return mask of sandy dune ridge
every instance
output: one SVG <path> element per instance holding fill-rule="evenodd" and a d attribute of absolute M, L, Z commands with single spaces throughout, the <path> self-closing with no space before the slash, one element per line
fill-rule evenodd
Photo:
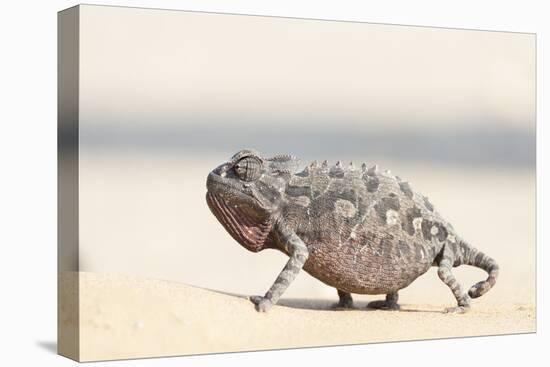
<path fill-rule="evenodd" d="M 246 296 L 232 295 L 169 281 L 139 278 L 123 275 L 80 272 L 80 360 L 85 361 L 226 352 L 305 347 L 482 335 L 493 335 L 536 332 L 535 306 L 531 304 L 490 304 L 476 303 L 469 313 L 461 315 L 442 313 L 447 305 L 431 304 L 402 304 L 402 310 L 397 312 L 366 310 L 364 301 L 356 302 L 355 309 L 339 311 L 331 309 L 332 300 L 283 299 L 267 314 L 256 312 Z M 69 282 L 71 277 L 61 274 L 61 299 L 63 295 L 63 282 Z M 75 318 L 68 317 L 63 321 L 67 327 L 75 322 Z"/>

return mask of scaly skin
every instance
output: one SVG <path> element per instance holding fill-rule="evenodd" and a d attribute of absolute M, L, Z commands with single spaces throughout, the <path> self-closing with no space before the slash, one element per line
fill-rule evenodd
<path fill-rule="evenodd" d="M 452 226 L 443 219 L 426 197 L 414 191 L 409 184 L 388 171 L 380 172 L 376 167 L 355 169 L 352 165 L 344 168 L 339 161 L 335 166 L 314 163 L 297 173 L 299 161 L 288 154 L 266 159 L 253 150 L 242 150 L 210 173 L 207 180 L 207 202 L 215 216 L 234 239 L 247 249 L 255 252 L 270 248 L 280 250 L 289 256 L 289 260 L 271 287 L 264 296 L 251 297 L 258 311 L 268 311 L 277 301 L 302 269 L 326 284 L 336 288 L 340 299 L 337 308 L 349 308 L 353 306 L 352 294 L 386 294 L 386 300 L 370 302 L 369 308 L 397 310 L 398 291 L 406 287 L 432 266 L 438 267 L 438 276 L 452 290 L 458 305 L 448 312 L 464 312 L 470 308 L 470 298 L 480 297 L 495 284 L 498 273 L 498 266 L 495 261 L 469 245 L 456 234 Z M 452 268 L 464 264 L 479 267 L 490 273 L 488 279 L 478 283 L 465 293 L 452 274 Z"/>

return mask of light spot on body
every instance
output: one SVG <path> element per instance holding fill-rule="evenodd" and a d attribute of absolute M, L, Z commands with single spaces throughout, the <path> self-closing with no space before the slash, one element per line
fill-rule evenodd
<path fill-rule="evenodd" d="M 308 207 L 310 204 L 310 199 L 306 196 L 299 196 L 295 198 L 294 199 L 295 203 L 299 205 L 304 207 Z"/>
<path fill-rule="evenodd" d="M 422 222 L 422 218 L 420 217 L 416 217 L 418 218 L 414 218 L 413 221 L 412 221 L 415 232 L 416 233 L 420 233 L 421 231 Z"/>
<path fill-rule="evenodd" d="M 439 231 L 437 227 L 438 226 L 432 226 L 430 232 L 433 236 L 436 236 L 437 235 Z"/>
<path fill-rule="evenodd" d="M 350 218 L 355 216 L 357 210 L 353 204 L 349 201 L 340 199 L 335 202 L 335 207 L 336 213 L 343 216 L 343 217 Z"/>
<path fill-rule="evenodd" d="M 386 212 L 386 223 L 389 225 L 394 225 L 398 224 L 399 220 L 399 213 L 396 211 L 391 209 Z"/>

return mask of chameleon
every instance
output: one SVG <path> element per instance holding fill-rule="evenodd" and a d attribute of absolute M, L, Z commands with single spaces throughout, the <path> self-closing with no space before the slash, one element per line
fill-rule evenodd
<path fill-rule="evenodd" d="M 328 286 L 336 288 L 339 300 L 333 307 L 340 309 L 353 308 L 352 294 L 385 295 L 385 299 L 369 302 L 367 308 L 399 311 L 398 291 L 408 286 L 432 267 L 437 267 L 437 275 L 455 296 L 457 306 L 447 308 L 442 312 L 463 313 L 470 309 L 472 299 L 482 296 L 495 285 L 499 270 L 495 260 L 473 247 L 459 236 L 451 225 L 436 210 L 427 197 L 412 189 L 411 184 L 388 171 L 380 171 L 377 165 L 355 168 L 352 162 L 345 168 L 339 160 L 335 165 L 313 162 L 299 172 L 300 160 L 293 155 L 281 154 L 267 159 L 254 149 L 242 149 L 208 174 L 206 184 L 206 201 L 210 210 L 232 238 L 249 251 L 258 252 L 267 249 L 276 249 L 290 257 L 266 295 L 249 297 L 258 312 L 271 310 L 302 269 Z M 484 269 L 489 277 L 473 285 L 466 293 L 453 274 L 452 267 L 468 265 Z"/>

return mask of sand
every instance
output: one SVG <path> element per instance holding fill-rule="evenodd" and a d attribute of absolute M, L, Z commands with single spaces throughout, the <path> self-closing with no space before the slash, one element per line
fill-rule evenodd
<path fill-rule="evenodd" d="M 80 290 L 81 336 L 80 361 L 102 360 L 273 349 L 367 343 L 481 335 L 493 335 L 536 332 L 535 308 L 533 304 L 497 304 L 477 301 L 468 314 L 446 314 L 441 311 L 451 304 L 403 304 L 401 311 L 365 310 L 366 301 L 358 301 L 353 310 L 334 310 L 329 308 L 334 300 L 284 299 L 268 313 L 258 313 L 245 296 L 233 295 L 195 287 L 176 282 L 141 278 L 123 275 L 80 272 Z M 63 275 L 59 281 L 64 282 L 67 278 Z M 67 319 L 67 324 L 75 321 Z"/>

